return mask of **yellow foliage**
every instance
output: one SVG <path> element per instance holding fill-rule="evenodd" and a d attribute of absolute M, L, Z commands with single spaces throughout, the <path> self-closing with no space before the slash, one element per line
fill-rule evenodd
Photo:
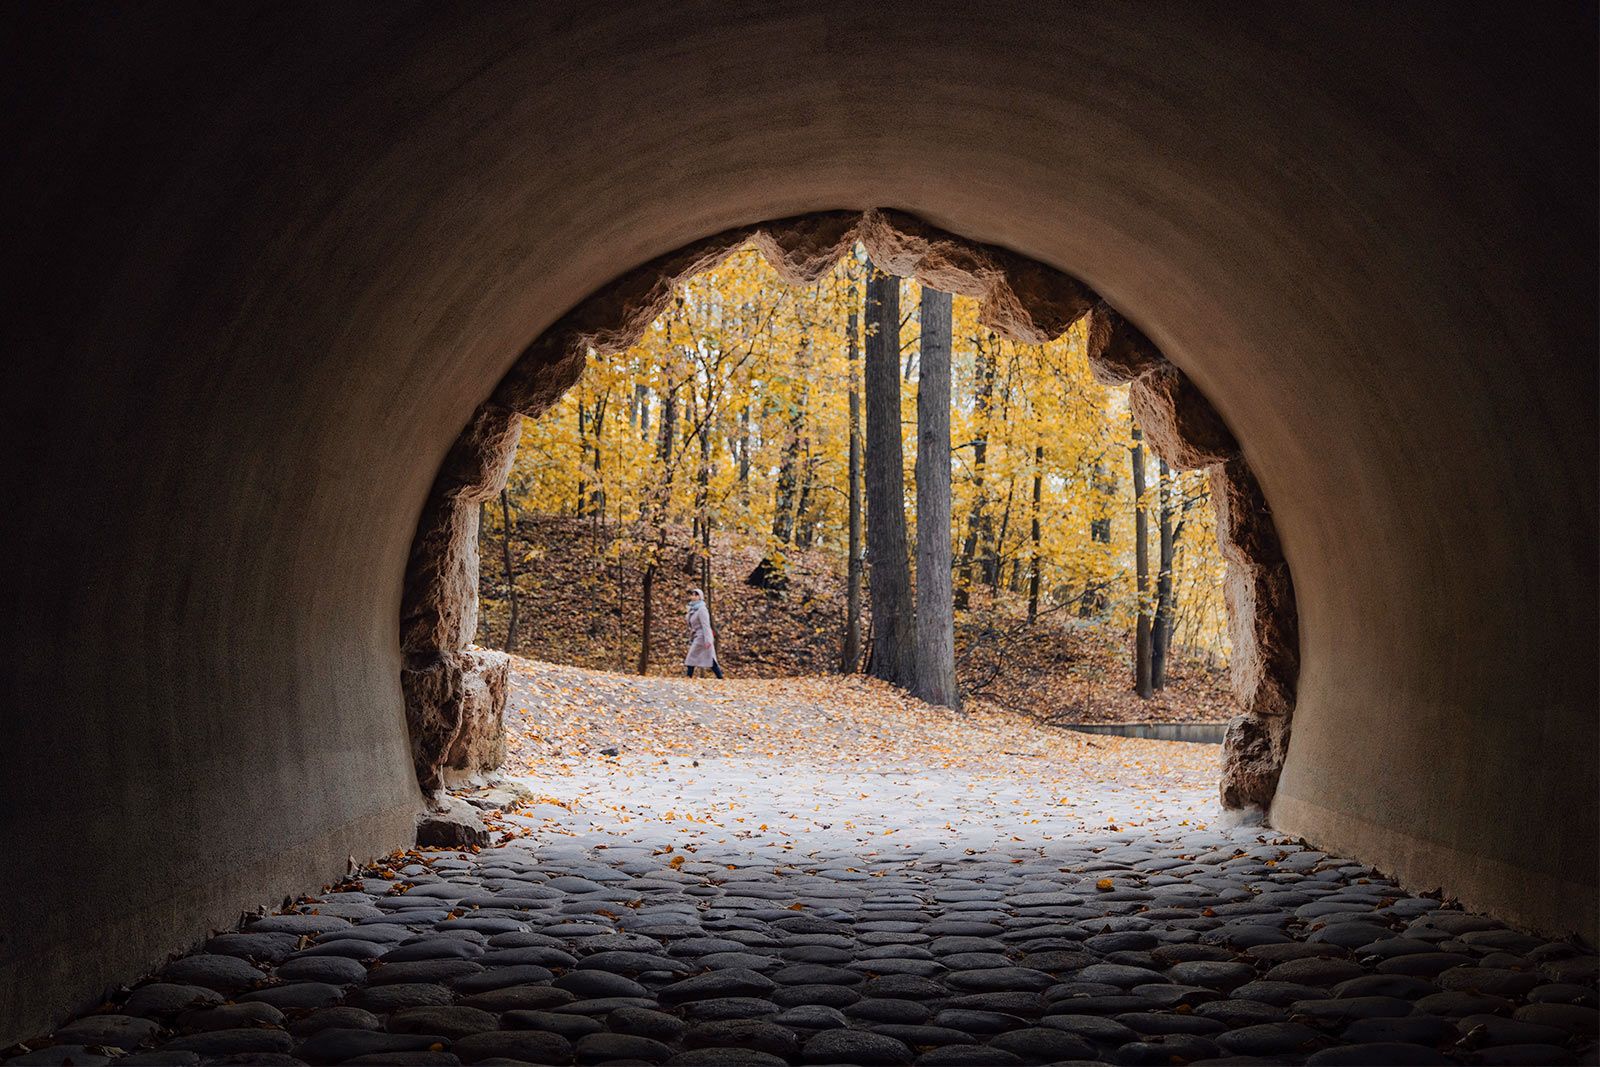
<path fill-rule="evenodd" d="M 629 534 L 611 541 L 609 551 L 651 559 L 657 525 L 702 520 L 767 545 L 769 558 L 781 567 L 785 542 L 773 525 L 786 455 L 794 478 L 789 507 L 800 512 L 788 539 L 846 553 L 850 391 L 861 364 L 850 360 L 850 312 L 860 312 L 866 261 L 860 248 L 813 286 L 785 285 L 755 249 L 744 249 L 683 285 L 673 303 L 637 345 L 622 353 L 592 356 L 580 382 L 542 418 L 525 421 L 509 489 L 517 509 L 529 512 L 603 514 L 607 523 Z M 1033 562 L 1033 479 L 1039 474 L 1041 608 L 1067 618 L 1084 613 L 1128 625 L 1139 605 L 1133 578 L 1133 512 L 1127 391 L 1098 385 L 1088 371 L 1084 322 L 1048 345 L 1025 345 L 1000 337 L 979 322 L 977 302 L 957 296 L 953 312 L 953 543 L 959 560 L 971 540 L 981 565 L 957 574 L 957 584 L 982 582 L 984 555 L 997 559 L 1003 586 L 1025 590 Z M 1220 589 L 1222 569 L 1204 472 L 1170 473 L 1166 486 L 1179 532 L 1174 568 L 1175 642 L 1227 654 L 1226 617 Z M 914 519 L 918 284 L 904 281 L 901 366 L 907 514 Z M 1152 563 L 1147 609 L 1155 596 L 1157 462 L 1146 456 Z M 498 529 L 497 508 L 486 513 L 490 533 Z"/>

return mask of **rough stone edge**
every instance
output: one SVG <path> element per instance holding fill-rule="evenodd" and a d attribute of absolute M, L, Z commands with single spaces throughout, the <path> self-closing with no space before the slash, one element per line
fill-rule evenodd
<path fill-rule="evenodd" d="M 1226 585 L 1233 649 L 1231 679 L 1242 709 L 1227 732 L 1220 792 L 1225 808 L 1266 807 L 1272 799 L 1286 752 L 1299 667 L 1298 622 L 1292 582 L 1264 496 L 1225 421 L 1188 377 L 1143 334 L 1076 278 L 1008 250 L 960 238 L 899 210 L 822 212 L 731 229 L 656 259 L 624 275 L 574 308 L 532 343 L 476 412 L 443 461 L 424 508 L 408 562 L 402 600 L 403 688 L 419 785 L 429 793 L 441 787 L 452 751 L 462 751 L 462 717 L 445 697 L 477 682 L 465 673 L 484 668 L 483 661 L 463 656 L 477 629 L 477 507 L 502 489 L 514 458 L 521 418 L 541 414 L 579 379 L 589 354 L 629 348 L 667 307 L 677 286 L 747 244 L 755 246 L 786 281 L 804 284 L 820 278 L 859 239 L 878 267 L 980 301 L 980 321 L 1023 343 L 1045 344 L 1088 315 L 1088 362 L 1097 381 L 1130 387 L 1130 405 L 1155 453 L 1179 470 L 1210 468 L 1218 538 L 1228 565 Z"/>

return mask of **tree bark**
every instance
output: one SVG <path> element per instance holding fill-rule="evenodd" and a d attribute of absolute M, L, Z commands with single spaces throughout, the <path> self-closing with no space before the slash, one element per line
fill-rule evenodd
<path fill-rule="evenodd" d="M 587 411 L 580 395 L 576 404 L 578 442 L 579 446 L 579 458 L 576 491 L 576 516 L 580 518 L 585 517 L 589 496 L 589 488 L 583 461 L 588 448 L 587 439 Z"/>
<path fill-rule="evenodd" d="M 677 412 L 676 387 L 670 385 L 662 399 L 661 420 L 658 445 L 658 456 L 664 462 L 669 462 L 672 458 L 675 441 Z"/>
<path fill-rule="evenodd" d="M 740 428 L 738 453 L 739 457 L 738 478 L 741 494 L 747 495 L 748 491 L 750 468 L 750 416 L 748 402 L 740 409 L 739 422 Z"/>
<path fill-rule="evenodd" d="M 783 544 L 793 543 L 798 527 L 804 522 L 808 486 L 802 486 L 802 456 L 809 453 L 806 416 L 809 398 L 809 377 L 811 366 L 810 324 L 802 319 L 800 326 L 801 334 L 794 364 L 795 377 L 799 380 L 798 394 L 790 399 L 793 405 L 788 419 L 787 434 L 777 481 L 773 533 L 774 539 Z"/>
<path fill-rule="evenodd" d="M 982 536 L 989 524 L 985 508 L 986 500 L 985 473 L 988 445 L 988 414 L 992 399 L 995 373 L 993 361 L 981 339 L 975 339 L 975 359 L 974 420 L 975 430 L 972 481 L 975 495 L 966 526 L 966 533 L 959 563 L 954 595 L 955 607 L 962 609 L 969 607 L 974 565 Z"/>
<path fill-rule="evenodd" d="M 815 540 L 815 533 L 821 510 L 817 501 L 817 484 L 816 473 L 820 458 L 813 450 L 808 434 L 802 441 L 801 450 L 802 454 L 800 488 L 794 524 L 794 544 L 800 548 L 810 548 Z"/>
<path fill-rule="evenodd" d="M 791 424 L 789 437 L 784 446 L 775 483 L 773 520 L 771 534 L 774 543 L 781 545 L 789 544 L 793 537 L 798 458 L 798 438 Z"/>
<path fill-rule="evenodd" d="M 1009 533 L 1009 527 L 1015 495 L 1016 481 L 1014 471 L 1008 482 L 1006 499 L 998 532 L 988 539 L 989 545 L 984 565 L 985 578 L 990 584 L 992 593 L 996 594 L 1000 592 L 1002 572 L 1006 559 L 1005 546 Z"/>
<path fill-rule="evenodd" d="M 915 683 L 915 622 L 905 519 L 898 350 L 899 318 L 899 278 L 871 268 L 867 285 L 865 365 L 867 538 L 874 634 L 870 673 L 906 689 Z"/>
<path fill-rule="evenodd" d="M 1152 627 L 1148 599 L 1149 577 L 1148 524 L 1145 500 L 1145 461 L 1142 433 L 1136 424 L 1132 430 L 1133 445 L 1131 449 L 1133 485 L 1135 505 L 1136 592 L 1138 600 L 1135 639 L 1135 689 L 1140 698 L 1149 699 L 1153 696 L 1152 679 Z"/>
<path fill-rule="evenodd" d="M 1156 583 L 1156 606 L 1152 637 L 1152 688 L 1159 690 L 1165 687 L 1169 652 L 1174 626 L 1174 600 L 1173 573 L 1176 540 L 1173 521 L 1174 515 L 1169 484 L 1171 471 L 1163 459 L 1158 466 L 1159 477 L 1157 489 L 1158 509 L 1158 567 Z"/>
<path fill-rule="evenodd" d="M 1173 527 L 1173 495 L 1171 491 L 1171 472 L 1164 458 L 1160 465 L 1160 481 L 1154 487 L 1158 510 L 1158 546 L 1158 565 L 1155 574 L 1155 626 L 1150 633 L 1150 685 L 1158 689 L 1166 689 L 1166 666 L 1173 639 L 1173 567 L 1178 549 L 1178 532 Z"/>
<path fill-rule="evenodd" d="M 642 602 L 641 639 L 636 673 L 643 675 L 648 674 L 653 624 L 653 587 L 658 564 L 653 560 L 647 564 L 643 575 L 641 595 Z"/>
<path fill-rule="evenodd" d="M 926 702 L 958 709 L 961 701 L 955 678 L 953 622 L 951 524 L 951 450 L 950 445 L 952 296 L 923 286 L 920 294 L 920 381 L 917 400 L 918 450 L 916 465 L 917 520 L 916 619 L 916 694 Z"/>
<path fill-rule="evenodd" d="M 1044 445 L 1040 443 L 1035 447 L 1032 492 L 1032 513 L 1030 534 L 1031 546 L 1031 556 L 1028 586 L 1028 620 L 1030 624 L 1037 621 L 1039 605 L 1041 578 L 1041 534 L 1042 473 L 1044 458 Z"/>
<path fill-rule="evenodd" d="M 514 652 L 516 635 L 518 627 L 518 602 L 513 563 L 513 553 L 511 544 L 512 528 L 508 488 L 502 488 L 499 494 L 502 514 L 502 554 L 509 605 L 509 617 L 503 651 Z"/>
<path fill-rule="evenodd" d="M 852 305 L 848 316 L 847 357 L 849 380 L 848 536 L 846 590 L 846 613 L 841 654 L 841 673 L 853 673 L 859 669 L 861 661 L 862 512 L 862 469 L 861 398 L 858 377 L 859 350 L 858 339 L 859 322 L 857 309 Z"/>
<path fill-rule="evenodd" d="M 592 437 L 591 442 L 592 465 L 591 470 L 593 480 L 590 501 L 591 514 L 595 517 L 598 523 L 603 523 L 606 505 L 605 486 L 602 467 L 602 452 L 604 425 L 609 396 L 609 392 L 597 398 L 591 420 Z"/>

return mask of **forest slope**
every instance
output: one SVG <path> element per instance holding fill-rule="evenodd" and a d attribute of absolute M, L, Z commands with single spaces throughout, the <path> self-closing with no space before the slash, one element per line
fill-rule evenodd
<path fill-rule="evenodd" d="M 1022 597 L 981 588 L 973 594 L 972 609 L 956 613 L 957 675 L 963 691 L 1048 722 L 1223 721 L 1235 713 L 1224 666 L 1175 647 L 1167 687 L 1147 702 L 1131 692 L 1129 636 L 1111 624 L 1080 620 L 1067 608 L 1046 609 L 1030 626 Z M 614 529 L 584 518 L 523 515 L 517 519 L 513 555 L 517 576 L 519 626 L 514 652 L 537 660 L 607 670 L 630 670 L 639 655 L 642 571 L 631 553 L 607 557 Z M 763 545 L 718 535 L 713 554 L 711 599 L 721 663 L 730 676 L 761 677 L 833 673 L 838 670 L 845 583 L 837 555 L 829 550 L 787 550 L 788 589 L 778 596 L 744 582 L 760 560 Z M 687 529 L 669 529 L 668 544 L 657 579 L 650 673 L 680 674 L 685 639 L 682 612 L 688 588 L 699 583 L 684 567 L 690 548 Z M 509 612 L 499 536 L 490 535 L 482 546 L 480 645 L 500 648 L 504 643 Z"/>

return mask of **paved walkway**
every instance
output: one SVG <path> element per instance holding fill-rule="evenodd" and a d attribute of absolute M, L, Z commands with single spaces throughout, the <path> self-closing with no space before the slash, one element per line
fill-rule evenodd
<path fill-rule="evenodd" d="M 1255 828 L 1219 826 L 1211 795 L 1215 748 L 1051 733 L 982 708 L 963 718 L 925 708 L 861 681 L 679 683 L 535 667 L 513 690 L 513 760 L 537 798 L 501 819 L 503 843 L 478 852 L 408 853 L 280 914 L 217 937 L 11 1063 L 54 1063 L 1023 1064 L 1088 1062 L 1338 1064 L 1595 1062 L 1596 957 L 1567 942 L 1526 935 L 1400 889 L 1377 873 Z"/>

